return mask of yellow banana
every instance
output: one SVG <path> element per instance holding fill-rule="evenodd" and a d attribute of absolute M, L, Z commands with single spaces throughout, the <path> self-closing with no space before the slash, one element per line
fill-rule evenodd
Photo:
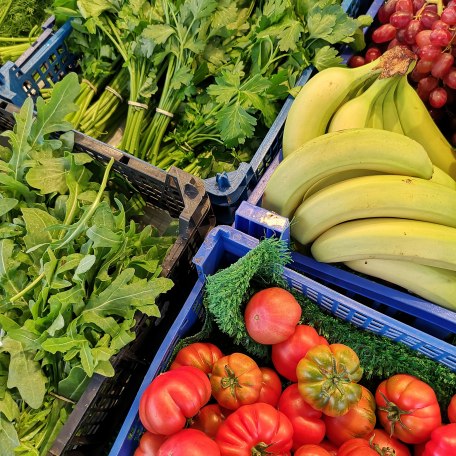
<path fill-rule="evenodd" d="M 303 86 L 292 104 L 285 123 L 283 139 L 283 154 L 285 158 L 309 140 L 325 133 L 330 119 L 341 104 L 350 97 L 350 93 L 356 91 L 371 78 L 376 78 L 380 73 L 381 69 L 376 69 L 379 63 L 374 61 L 366 65 L 356 68 L 333 67 L 325 69 L 316 74 Z"/>
<path fill-rule="evenodd" d="M 331 263 L 374 258 L 407 261 L 456 271 L 456 228 L 428 222 L 393 218 L 371 218 L 367 219 L 345 222 L 330 228 L 315 240 L 311 248 L 312 254 L 317 261 Z"/>
<path fill-rule="evenodd" d="M 426 150 L 432 162 L 448 174 L 454 179 L 456 179 L 456 156 L 455 152 L 433 120 L 424 104 L 417 93 L 408 82 L 406 77 L 402 77 L 397 87 L 396 94 L 396 107 L 404 134 L 422 144 Z"/>
<path fill-rule="evenodd" d="M 435 165 L 433 167 L 433 174 L 430 180 L 438 184 L 443 185 L 449 188 L 454 189 L 456 190 L 456 181 L 450 176 Z"/>
<path fill-rule="evenodd" d="M 400 286 L 414 293 L 419 296 L 443 307 L 456 311 L 456 272 L 454 271 L 419 264 L 406 261 L 396 260 L 372 259 L 355 260 L 344 263 L 347 266 L 356 271 L 382 279 Z"/>
<path fill-rule="evenodd" d="M 358 97 L 353 98 L 342 105 L 335 113 L 328 127 L 328 132 L 332 132 L 352 128 L 360 128 L 368 126 L 368 121 L 373 111 L 377 99 L 395 82 L 397 77 L 381 78 L 376 79 L 368 89 Z"/>
<path fill-rule="evenodd" d="M 376 99 L 373 104 L 368 118 L 366 124 L 367 127 L 371 128 L 384 129 L 383 122 L 384 122 L 383 117 L 383 103 L 386 95 L 389 89 L 386 89 L 382 91 Z M 395 85 L 394 81 L 391 85 Z M 399 78 L 394 78 L 397 79 Z"/>
<path fill-rule="evenodd" d="M 406 219 L 420 220 L 449 226 L 456 227 L 456 190 L 435 183 L 429 180 L 398 175 L 376 175 L 353 178 L 337 183 L 321 190 L 303 202 L 296 211 L 291 226 L 291 233 L 294 239 L 303 244 L 309 243 L 333 226 L 351 220 L 375 217 L 396 217 Z"/>
<path fill-rule="evenodd" d="M 383 128 L 386 130 L 402 134 L 404 134 L 396 107 L 395 96 L 396 89 L 400 79 L 398 79 L 394 85 L 392 85 L 386 93 L 383 102 L 382 110 L 383 122 Z"/>
<path fill-rule="evenodd" d="M 383 130 L 362 128 L 324 134 L 309 141 L 282 161 L 272 175 L 266 186 L 263 198 L 263 207 L 286 217 L 291 217 L 301 202 L 308 189 L 317 181 L 333 173 L 353 169 L 367 169 L 385 173 L 409 175 L 428 179 L 432 176 L 433 170 L 432 164 L 423 147 L 416 142 L 405 136 Z"/>

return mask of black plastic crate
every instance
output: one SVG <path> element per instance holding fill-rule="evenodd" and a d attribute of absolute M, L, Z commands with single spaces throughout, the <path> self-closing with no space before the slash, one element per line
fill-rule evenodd
<path fill-rule="evenodd" d="M 177 168 L 171 169 L 168 173 L 83 134 L 75 132 L 74 152 L 85 152 L 103 163 L 114 157 L 113 170 L 130 182 L 136 191 L 140 192 L 146 203 L 145 217 L 140 221 L 147 224 L 148 209 L 160 209 L 179 221 L 179 235 L 163 262 L 161 275 L 173 279 L 175 286 L 156 301 L 161 313 L 161 318 L 150 318 L 140 314 L 135 327 L 136 339 L 123 349 L 111 360 L 116 373 L 110 378 L 95 374 L 58 435 L 47 455 L 99 455 L 107 452 L 123 422 L 133 399 L 159 347 L 183 305 L 197 278 L 197 274 L 192 259 L 209 231 L 215 224 L 212 208 L 203 181 Z M 19 109 L 10 103 L 0 101 L 0 131 L 11 129 L 14 124 L 13 113 Z"/>

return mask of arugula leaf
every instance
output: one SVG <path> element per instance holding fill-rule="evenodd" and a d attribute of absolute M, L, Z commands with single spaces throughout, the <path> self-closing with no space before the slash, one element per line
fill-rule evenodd
<path fill-rule="evenodd" d="M 80 366 L 74 366 L 70 371 L 69 375 L 63 379 L 59 382 L 57 391 L 59 395 L 60 395 L 74 401 L 78 401 L 82 395 L 86 388 L 90 380 L 90 378 Z"/>
<path fill-rule="evenodd" d="M 0 217 L 1 217 L 6 214 L 14 208 L 16 207 L 19 201 L 17 199 L 13 198 L 4 198 L 0 196 Z"/>
<path fill-rule="evenodd" d="M 68 164 L 65 158 L 60 157 L 58 158 L 52 158 L 39 161 L 39 164 L 30 169 L 26 175 L 26 181 L 29 185 L 29 186 L 40 190 L 40 194 L 47 194 L 56 192 L 64 195 L 68 189 L 66 181 L 66 177 Z"/>
<path fill-rule="evenodd" d="M 47 228 L 58 224 L 58 220 L 47 212 L 41 209 L 24 207 L 22 210 L 23 218 L 26 226 L 27 234 L 23 237 L 25 245 L 28 250 L 35 248 L 33 247 L 42 246 L 39 250 L 34 252 L 34 256 L 41 256 L 48 245 L 53 241 L 53 237 L 51 233 Z"/>
<path fill-rule="evenodd" d="M 0 447 L 5 454 L 14 455 L 14 449 L 20 444 L 18 437 L 17 432 L 14 426 L 11 421 L 6 418 L 1 412 L 0 415 Z"/>

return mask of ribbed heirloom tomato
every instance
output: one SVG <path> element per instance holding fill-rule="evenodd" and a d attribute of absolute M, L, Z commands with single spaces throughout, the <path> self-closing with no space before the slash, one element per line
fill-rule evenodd
<path fill-rule="evenodd" d="M 446 425 L 440 426 L 432 432 L 430 441 L 426 443 L 424 451 L 422 456 L 447 456 L 456 454 L 456 423 L 451 423 Z"/>
<path fill-rule="evenodd" d="M 184 429 L 169 437 L 162 445 L 159 450 L 157 456 L 220 456 L 220 451 L 217 444 L 209 437 L 201 431 L 194 429 Z"/>
<path fill-rule="evenodd" d="M 318 445 L 312 444 L 308 444 L 301 446 L 294 454 L 294 456 L 331 456 L 329 452 L 322 447 Z"/>
<path fill-rule="evenodd" d="M 257 401 L 261 390 L 263 376 L 261 371 L 256 362 L 250 357 L 242 353 L 233 353 L 217 360 L 214 364 L 210 380 L 212 390 L 212 394 L 219 404 L 221 406 L 233 411 L 243 405 L 251 404 Z"/>
<path fill-rule="evenodd" d="M 360 438 L 355 438 L 347 441 L 339 447 L 338 451 L 337 456 L 371 456 L 388 455 L 386 448 L 385 450 L 379 447 L 375 447 L 372 443 L 364 439 Z"/>
<path fill-rule="evenodd" d="M 204 406 L 192 420 L 190 428 L 199 430 L 203 432 L 210 437 L 214 438 L 221 424 L 226 418 L 223 412 L 218 404 L 210 404 Z"/>
<path fill-rule="evenodd" d="M 179 351 L 170 367 L 170 371 L 180 366 L 192 366 L 201 370 L 207 374 L 211 373 L 214 362 L 223 356 L 222 352 L 218 347 L 211 343 L 203 342 L 196 342 L 184 347 Z"/>
<path fill-rule="evenodd" d="M 282 393 L 282 384 L 280 379 L 276 372 L 272 369 L 267 367 L 260 367 L 262 374 L 262 384 L 259 396 L 257 401 L 267 403 L 275 407 L 277 404 Z"/>
<path fill-rule="evenodd" d="M 197 368 L 190 366 L 184 366 L 165 372 L 154 379 L 141 396 L 139 407 L 139 416 L 142 424 L 149 431 L 156 434 L 171 435 L 182 429 L 187 424 L 187 419 L 193 417 L 209 400 L 211 396 L 211 386 L 207 375 Z"/>
<path fill-rule="evenodd" d="M 411 444 L 419 444 L 428 440 L 433 430 L 441 425 L 441 417 L 440 408 L 434 390 L 426 383 L 413 376 L 405 374 L 397 374 L 381 382 L 376 391 L 375 397 L 377 405 L 378 417 L 381 424 L 386 431 L 403 442 Z"/>
<path fill-rule="evenodd" d="M 261 456 L 289 456 L 292 445 L 293 429 L 289 420 L 284 414 L 268 404 L 262 403 L 256 403 L 254 404 L 242 406 L 227 417 L 218 430 L 215 440 L 220 449 L 221 456 L 250 456 L 254 455 Z"/>
<path fill-rule="evenodd" d="M 362 438 L 371 433 L 375 426 L 376 422 L 376 415 L 375 413 L 376 405 L 374 397 L 370 391 L 362 385 L 362 395 L 360 400 L 350 408 L 346 414 L 336 417 L 324 416 L 323 419 L 326 426 L 326 436 L 330 441 L 339 446 L 346 441 L 355 438 Z"/>
<path fill-rule="evenodd" d="M 254 294 L 247 304 L 244 315 L 246 329 L 251 338 L 257 342 L 263 344 L 273 344 L 281 342 L 287 339 L 293 332 L 301 317 L 302 310 L 299 304 L 292 294 L 286 290 L 278 287 L 272 287 L 260 291 Z"/>

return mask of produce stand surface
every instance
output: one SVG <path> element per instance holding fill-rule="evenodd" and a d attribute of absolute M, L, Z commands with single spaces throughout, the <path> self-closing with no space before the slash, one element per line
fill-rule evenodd
<path fill-rule="evenodd" d="M 178 342 L 185 337 L 194 334 L 196 327 L 200 327 L 204 316 L 203 300 L 205 280 L 206 276 L 211 275 L 235 262 L 258 245 L 259 240 L 228 226 L 218 226 L 209 234 L 194 258 L 198 273 L 198 279 L 174 323 L 155 356 L 132 404 L 127 417 L 108 456 L 132 456 L 144 429 L 139 419 L 138 411 L 140 398 L 145 389 L 155 377 L 166 369 Z M 404 344 L 436 361 L 448 366 L 452 371 L 456 371 L 456 347 L 442 341 L 366 306 L 288 268 L 284 268 L 283 278 L 290 287 L 333 315 L 358 327 L 389 338 L 399 343 Z M 276 235 L 276 228 L 284 228 L 283 224 L 272 215 L 268 236 Z M 286 230 L 283 239 L 287 237 Z"/>
<path fill-rule="evenodd" d="M 17 105 L 21 105 L 28 95 L 35 99 L 40 93 L 40 89 L 51 86 L 49 81 L 56 82 L 71 71 L 77 69 L 77 59 L 68 50 L 65 41 L 72 29 L 70 21 L 65 22 L 58 30 L 52 31 L 55 24 L 55 17 L 50 17 L 43 26 L 43 33 L 33 45 L 15 62 L 7 62 L 0 69 L 0 97 Z M 211 200 L 218 223 L 229 224 L 234 220 L 234 214 L 241 201 L 246 200 L 277 154 L 277 149 L 273 147 L 277 135 L 281 135 L 286 117 L 293 101 L 293 97 L 289 96 L 284 103 L 276 119 L 255 153 L 251 161 L 240 164 L 237 170 L 227 173 L 225 172 L 204 180 L 206 190 Z M 383 1 L 377 0 L 372 3 L 366 0 L 344 0 L 341 7 L 352 16 L 363 13 L 374 15 Z M 297 86 L 305 84 L 314 71 L 314 67 L 309 67 L 304 70 L 297 82 Z"/>
<path fill-rule="evenodd" d="M 94 455 L 106 453 L 107 436 L 112 436 L 121 425 L 145 373 L 159 346 L 181 308 L 197 277 L 195 268 L 191 261 L 206 235 L 215 223 L 209 199 L 201 180 L 174 167 L 168 173 L 126 155 L 119 151 L 76 131 L 74 151 L 86 153 L 104 164 L 114 157 L 113 170 L 127 180 L 142 196 L 146 203 L 145 213 L 140 223 L 157 225 L 165 220 L 179 219 L 179 235 L 163 261 L 161 276 L 173 279 L 175 286 L 156 301 L 161 313 L 161 318 L 151 318 L 138 314 L 135 329 L 136 339 L 119 352 L 112 361 L 115 371 L 115 376 L 109 378 L 95 374 L 61 430 L 48 454 Z M 18 111 L 15 106 L 6 102 L 0 102 L 0 133 L 14 126 L 13 113 Z"/>

